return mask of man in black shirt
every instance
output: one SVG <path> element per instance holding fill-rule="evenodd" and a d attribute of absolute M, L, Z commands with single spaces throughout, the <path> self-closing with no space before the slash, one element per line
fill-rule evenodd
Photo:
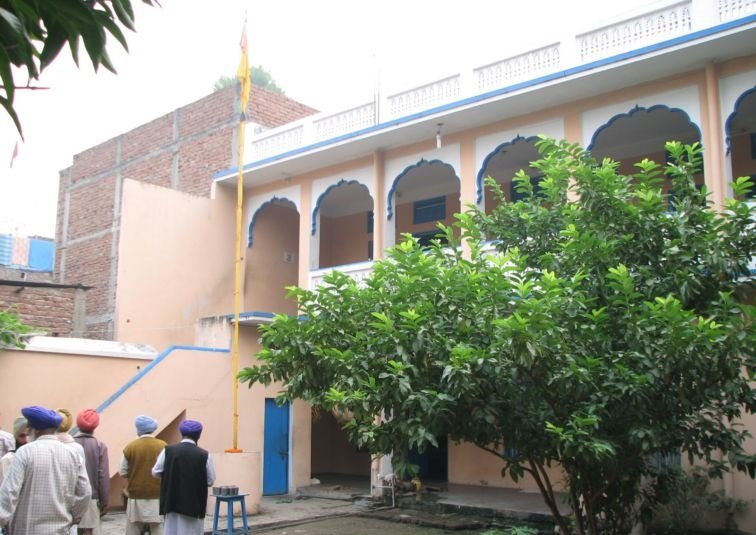
<path fill-rule="evenodd" d="M 215 482 L 215 469 L 207 451 L 197 446 L 203 427 L 199 421 L 185 420 L 178 426 L 183 438 L 180 443 L 167 446 L 161 451 L 151 473 L 155 477 L 161 477 L 160 500 L 160 514 L 165 515 L 164 535 L 202 535 L 204 531 L 204 519 L 207 505 L 208 489 Z"/>

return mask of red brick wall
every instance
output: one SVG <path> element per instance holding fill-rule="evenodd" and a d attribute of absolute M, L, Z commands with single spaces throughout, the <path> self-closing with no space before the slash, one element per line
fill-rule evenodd
<path fill-rule="evenodd" d="M 239 124 L 238 88 L 230 87 L 185 106 L 74 156 L 72 166 L 61 172 L 59 194 L 54 281 L 63 284 L 81 284 L 92 287 L 86 293 L 86 315 L 84 322 L 89 337 L 112 339 L 115 309 L 118 238 L 120 221 L 121 185 L 126 178 L 206 197 L 210 195 L 213 173 L 236 165 L 235 134 Z M 313 114 L 315 110 L 284 97 L 259 88 L 252 88 L 249 121 L 268 127 L 273 127 Z"/>
<path fill-rule="evenodd" d="M 102 235 L 83 240 L 70 245 L 66 252 L 66 278 L 75 279 L 75 283 L 91 287 L 87 292 L 86 309 L 88 316 L 98 316 L 107 314 L 113 309 L 109 301 L 109 282 L 111 270 L 111 256 L 112 236 L 109 232 Z"/>
<path fill-rule="evenodd" d="M 68 241 L 77 240 L 109 228 L 112 223 L 115 198 L 116 177 L 111 173 L 95 181 L 90 183 L 83 187 L 72 188 L 70 191 L 69 204 L 68 232 L 67 237 Z"/>
<path fill-rule="evenodd" d="M 78 155 L 74 155 L 73 162 L 71 169 L 71 179 L 73 185 L 81 181 L 113 168 L 115 163 L 116 151 L 116 140 L 112 139 L 94 147 L 90 148 Z"/>
<path fill-rule="evenodd" d="M 77 288 L 61 288 L 10 286 L 0 284 L 0 306 L 18 314 L 24 323 L 38 330 L 43 331 L 52 336 L 75 336 L 79 333 L 73 333 L 74 324 L 73 320 Z"/>

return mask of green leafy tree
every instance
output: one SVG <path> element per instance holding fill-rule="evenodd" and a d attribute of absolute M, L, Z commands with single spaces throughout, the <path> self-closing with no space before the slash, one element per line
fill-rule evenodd
<path fill-rule="evenodd" d="M 538 143 L 542 158 L 531 165 L 545 176 L 536 194 L 523 171 L 514 180 L 526 199 L 509 204 L 493 181 L 490 185 L 502 202 L 490 215 L 471 209 L 457 216 L 457 229 L 442 228 L 450 247 L 437 243 L 426 252 L 411 237 L 391 250 L 361 285 L 335 271 L 317 291 L 289 288 L 307 320 L 281 316 L 263 330 L 259 365 L 242 370 L 238 378 L 250 384 L 280 382 L 280 400 L 303 399 L 318 407 L 350 415 L 344 427 L 351 440 L 378 455 L 391 453 L 397 469 L 412 472 L 404 454 L 409 448 L 425 449 L 443 435 L 472 443 L 492 454 L 491 461 L 515 481 L 527 475 L 534 479 L 563 534 L 627 533 L 632 523 L 647 520 L 665 482 L 653 456 L 677 450 L 705 462 L 712 477 L 733 469 L 756 472 L 756 457 L 742 448 L 748 433 L 739 423 L 740 415 L 756 409 L 752 382 L 755 359 L 753 308 L 735 299 L 739 281 L 756 250 L 751 207 L 739 200 L 729 200 L 723 213 L 706 206 L 706 191 L 697 189 L 692 178 L 700 161 L 700 147 L 667 143 L 674 161 L 664 167 L 644 159 L 633 176 L 622 176 L 612 160 L 597 161 L 577 146 L 542 138 Z M 564 486 L 572 514 L 566 519 L 558 510 L 559 485 Z M 732 185 L 737 197 L 745 194 L 749 182 L 740 178 Z M 674 190 L 674 210 L 669 211 L 664 181 Z M 551 481 L 550 466 L 561 466 L 563 481 Z M 494 253 L 483 247 L 487 237 L 493 239 Z M 468 243 L 469 255 L 461 252 L 460 241 Z"/>
<path fill-rule="evenodd" d="M 41 72 L 51 64 L 67 43 L 73 57 L 78 66 L 79 46 L 81 40 L 96 71 L 101 66 L 115 73 L 106 48 L 108 33 L 128 49 L 122 26 L 134 31 L 134 15 L 131 0 L 57 0 L 53 1 L 25 0 L 0 0 L 0 78 L 2 85 L 0 103 L 13 120 L 19 132 L 22 132 L 21 124 L 13 105 L 16 87 L 12 66 L 24 68 L 29 81 L 38 79 Z M 159 5 L 157 0 L 142 0 L 146 5 Z"/>
<path fill-rule="evenodd" d="M 16 314 L 7 310 L 0 309 L 0 349 L 5 348 L 20 348 L 24 347 L 22 335 L 29 331 L 29 327 L 24 324 Z"/>
<path fill-rule="evenodd" d="M 250 70 L 251 83 L 257 86 L 285 96 L 285 92 L 277 84 L 270 73 L 261 66 L 252 66 Z M 238 83 L 239 81 L 236 76 L 221 76 L 215 83 L 213 89 L 215 92 Z"/>

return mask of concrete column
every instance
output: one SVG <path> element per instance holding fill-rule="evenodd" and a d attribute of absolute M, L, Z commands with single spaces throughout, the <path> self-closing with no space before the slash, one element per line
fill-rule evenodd
<path fill-rule="evenodd" d="M 567 110 L 564 115 L 564 132 L 565 140 L 571 143 L 583 143 L 582 117 L 581 112 L 570 107 Z M 571 189 L 568 193 L 568 198 L 572 201 L 576 201 L 577 197 Z M 574 186 L 574 181 L 570 183 Z"/>
<path fill-rule="evenodd" d="M 317 270 L 319 267 L 320 239 L 321 231 L 321 214 L 320 209 L 316 215 L 316 224 L 315 233 L 313 234 L 311 229 L 308 234 L 310 245 L 310 263 L 309 261 L 310 270 Z"/>
<path fill-rule="evenodd" d="M 582 115 L 580 110 L 576 110 L 572 108 L 568 108 L 564 115 L 564 132 L 565 140 L 572 143 L 583 143 L 582 122 Z"/>
<path fill-rule="evenodd" d="M 373 171 L 375 183 L 375 195 L 373 207 L 373 257 L 375 261 L 385 257 L 385 252 L 386 212 L 385 183 L 385 159 L 384 154 L 380 151 L 373 152 Z"/>
<path fill-rule="evenodd" d="M 299 219 L 299 244 L 298 267 L 298 285 L 303 288 L 308 288 L 309 284 L 310 265 L 311 235 L 311 221 L 309 215 L 312 211 L 312 186 L 310 181 L 305 181 L 300 185 L 301 193 L 300 197 L 301 201 Z"/>
<path fill-rule="evenodd" d="M 704 166 L 704 175 L 706 184 L 711 193 L 711 199 L 716 209 L 722 209 L 728 188 L 725 179 L 724 160 L 723 156 L 725 148 L 721 117 L 718 71 L 718 65 L 708 62 L 705 67 L 705 80 L 701 102 L 701 115 L 703 119 L 702 132 L 702 144 L 705 149 Z"/>
<path fill-rule="evenodd" d="M 464 134 L 459 144 L 460 150 L 460 211 L 464 212 L 468 205 L 475 205 L 477 196 L 476 191 L 476 180 L 477 172 L 475 158 L 475 140 L 473 136 L 469 134 Z M 465 256 L 469 257 L 470 251 L 469 244 L 465 241 L 462 246 Z"/>

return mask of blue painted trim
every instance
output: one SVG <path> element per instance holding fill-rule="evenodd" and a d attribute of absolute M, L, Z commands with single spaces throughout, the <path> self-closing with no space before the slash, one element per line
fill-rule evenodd
<path fill-rule="evenodd" d="M 683 110 L 679 108 L 672 108 L 663 104 L 658 104 L 650 107 L 649 108 L 641 107 L 637 105 L 627 113 L 621 113 L 614 116 L 601 126 L 595 131 L 587 148 L 590 152 L 594 147 L 598 136 L 605 130 L 612 126 L 615 121 L 624 118 L 629 118 L 637 113 L 642 112 L 650 113 L 658 109 L 664 109 L 672 113 L 682 113 L 691 125 L 695 128 L 698 133 L 698 139 L 701 144 L 702 140 L 701 130 L 699 126 L 691 120 L 689 115 Z"/>
<path fill-rule="evenodd" d="M 315 235 L 317 228 L 317 214 L 320 208 L 321 203 L 332 190 L 344 185 L 358 184 L 368 190 L 368 196 L 372 199 L 369 193 L 369 190 L 366 185 L 356 180 L 351 180 L 341 179 L 336 183 L 329 186 L 317 199 L 312 215 L 311 235 Z"/>
<path fill-rule="evenodd" d="M 274 318 L 275 314 L 271 312 L 261 311 L 246 311 L 248 312 L 243 312 L 239 314 L 240 319 L 249 318 Z M 233 314 L 226 314 L 224 317 L 228 319 L 232 319 L 236 316 Z"/>
<path fill-rule="evenodd" d="M 747 90 L 739 96 L 735 103 L 733 111 L 728 117 L 725 123 L 726 143 L 726 155 L 729 155 L 731 151 L 731 138 L 730 131 L 732 122 L 735 116 L 738 112 L 740 106 L 746 98 L 752 94 L 756 93 L 756 84 L 754 87 Z"/>
<path fill-rule="evenodd" d="M 253 232 L 256 221 L 259 214 L 263 209 L 272 204 L 276 203 L 280 203 L 284 201 L 291 203 L 296 209 L 296 203 L 286 197 L 282 197 L 274 196 L 269 200 L 265 202 L 256 210 L 251 219 L 248 229 L 248 248 L 253 246 Z"/>
<path fill-rule="evenodd" d="M 508 142 L 503 143 L 497 146 L 493 151 L 488 154 L 484 160 L 481 168 L 478 173 L 476 180 L 477 189 L 476 202 L 479 205 L 483 199 L 483 190 L 484 186 L 483 182 L 486 170 L 491 159 L 507 146 L 511 146 L 521 141 L 526 143 L 530 143 L 537 140 L 539 136 L 530 136 L 526 138 L 518 134 L 515 138 Z"/>
<path fill-rule="evenodd" d="M 531 87 L 623 61 L 683 44 L 756 22 L 756 14 L 687 34 L 679 37 L 571 68 L 545 75 L 528 81 L 522 82 L 432 108 L 325 140 L 243 165 L 243 172 L 271 163 L 296 156 L 316 149 L 344 142 L 363 135 L 381 131 L 419 119 L 473 104 L 518 90 Z M 213 176 L 214 181 L 222 179 L 233 173 L 238 173 L 238 166 L 217 172 Z"/>
<path fill-rule="evenodd" d="M 418 163 L 408 166 L 395 178 L 387 195 L 387 220 L 390 221 L 393 216 L 393 202 L 392 204 L 393 197 L 399 182 L 404 176 L 414 169 L 427 165 L 439 164 L 452 170 L 453 174 L 458 181 L 461 182 L 454 169 L 451 165 L 440 160 L 436 159 L 428 161 L 422 158 L 418 162 Z"/>
<path fill-rule="evenodd" d="M 196 351 L 211 352 L 228 353 L 229 349 L 203 347 L 201 346 L 191 346 L 175 345 L 169 347 L 154 359 L 138 373 L 128 381 L 104 402 L 95 409 L 97 413 L 101 413 L 106 409 L 128 390 L 148 373 L 175 351 L 179 350 Z"/>

